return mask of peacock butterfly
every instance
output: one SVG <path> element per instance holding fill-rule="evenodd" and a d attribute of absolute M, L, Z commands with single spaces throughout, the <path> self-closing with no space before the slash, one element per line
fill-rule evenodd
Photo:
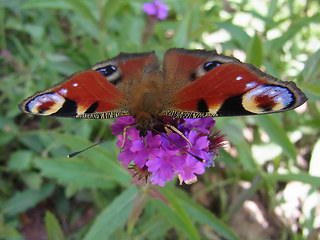
<path fill-rule="evenodd" d="M 148 130 L 152 129 L 157 119 L 162 116 L 168 116 L 176 118 L 199 118 L 217 116 L 232 116 L 266 114 L 291 110 L 305 103 L 308 99 L 294 83 L 281 81 L 261 71 L 252 65 L 240 62 L 237 58 L 225 56 L 214 51 L 177 49 L 170 49 L 165 53 L 162 68 L 154 52 L 129 54 L 121 53 L 115 57 L 95 65 L 90 69 L 76 73 L 57 85 L 37 93 L 23 101 L 19 106 L 20 110 L 29 114 L 62 117 L 91 118 L 115 118 L 121 116 L 132 115 L 136 120 L 135 126 L 140 132 L 140 136 L 145 136 Z"/>

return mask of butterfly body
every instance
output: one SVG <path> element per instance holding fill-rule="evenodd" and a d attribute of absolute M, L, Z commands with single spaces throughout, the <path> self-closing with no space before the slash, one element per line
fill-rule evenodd
<path fill-rule="evenodd" d="M 56 86 L 37 93 L 23 101 L 18 107 L 24 112 L 39 115 L 66 117 L 89 118 L 114 118 L 120 116 L 132 115 L 136 121 L 135 126 L 144 136 L 147 131 L 152 129 L 155 121 L 158 117 L 167 116 L 178 118 L 191 118 L 221 116 L 234 116 L 271 113 L 291 110 L 303 104 L 308 98 L 299 90 L 293 82 L 284 82 L 262 72 L 252 65 L 241 62 L 234 58 L 218 54 L 214 51 L 175 49 L 169 49 L 165 54 L 162 67 L 154 52 L 127 54 L 122 53 L 112 59 L 97 64 L 90 69 L 75 74 Z"/>

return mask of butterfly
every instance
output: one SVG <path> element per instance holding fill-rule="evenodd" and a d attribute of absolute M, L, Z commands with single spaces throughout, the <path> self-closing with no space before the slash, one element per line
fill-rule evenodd
<path fill-rule="evenodd" d="M 244 63 L 233 57 L 225 56 L 214 51 L 198 50 L 190 50 L 175 48 L 166 51 L 162 65 L 154 52 L 140 53 L 121 53 L 117 56 L 106 61 L 98 63 L 89 69 L 75 73 L 64 81 L 50 88 L 36 93 L 22 102 L 19 107 L 22 112 L 36 115 L 98 119 L 114 118 L 131 115 L 135 118 L 135 126 L 140 132 L 140 136 L 145 136 L 148 130 L 152 130 L 158 118 L 165 116 L 176 118 L 194 118 L 255 115 L 281 112 L 294 109 L 308 100 L 305 94 L 292 82 L 281 81 L 261 71 L 252 65 Z"/>

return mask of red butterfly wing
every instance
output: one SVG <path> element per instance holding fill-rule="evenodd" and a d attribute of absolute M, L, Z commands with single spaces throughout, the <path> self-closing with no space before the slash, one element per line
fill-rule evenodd
<path fill-rule="evenodd" d="M 20 109 L 25 112 L 37 115 L 48 115 L 62 117 L 77 117 L 86 114 L 91 114 L 95 112 L 109 112 L 111 113 L 119 108 L 123 98 L 122 92 L 118 89 L 102 75 L 98 71 L 88 70 L 86 71 L 80 72 L 73 75 L 62 83 L 57 85 L 42 92 L 39 92 L 25 100 L 20 106 L 19 104 Z"/>
<path fill-rule="evenodd" d="M 61 83 L 49 89 L 39 92 L 22 102 L 19 107 L 23 112 L 39 115 L 46 115 L 62 117 L 97 118 L 114 118 L 120 116 L 129 115 L 128 103 L 127 96 L 131 94 L 135 84 L 135 79 L 139 79 L 143 73 L 145 68 L 159 64 L 154 52 L 141 54 L 120 54 L 116 57 L 104 62 L 97 64 L 90 70 L 80 72 L 73 75 Z"/>
<path fill-rule="evenodd" d="M 177 71 L 177 75 L 184 76 L 184 82 L 180 79 L 178 84 L 185 86 L 179 90 L 176 90 L 171 100 L 169 109 L 163 111 L 162 115 L 168 115 L 176 117 L 190 118 L 214 116 L 227 116 L 257 114 L 262 114 L 285 111 L 296 108 L 305 102 L 307 99 L 303 93 L 297 88 L 293 82 L 284 82 L 260 71 L 252 65 L 242 63 L 237 59 L 216 54 L 215 52 L 197 51 L 189 51 L 176 49 L 169 54 L 176 55 L 171 58 L 168 74 Z M 192 69 L 185 70 L 182 65 L 182 61 L 188 61 Z M 171 61 L 175 58 L 175 62 Z"/>

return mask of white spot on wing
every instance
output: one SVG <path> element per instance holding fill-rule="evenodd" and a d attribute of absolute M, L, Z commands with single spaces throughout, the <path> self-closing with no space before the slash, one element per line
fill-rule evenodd
<path fill-rule="evenodd" d="M 67 89 L 63 88 L 59 90 L 59 93 L 62 95 L 66 95 L 68 91 Z"/>
<path fill-rule="evenodd" d="M 242 76 L 238 76 L 237 78 L 236 76 L 236 80 L 242 80 L 244 78 Z"/>
<path fill-rule="evenodd" d="M 60 96 L 60 95 L 56 93 L 51 93 L 53 94 L 48 94 L 48 97 L 52 99 L 50 100 L 52 100 L 57 103 L 61 103 L 64 102 L 64 98 Z"/>
<path fill-rule="evenodd" d="M 73 83 L 73 87 L 77 87 L 78 85 L 78 83 Z"/>
<path fill-rule="evenodd" d="M 246 86 L 245 90 L 247 90 L 255 87 L 259 84 L 256 82 L 249 82 L 251 83 L 247 83 Z"/>

